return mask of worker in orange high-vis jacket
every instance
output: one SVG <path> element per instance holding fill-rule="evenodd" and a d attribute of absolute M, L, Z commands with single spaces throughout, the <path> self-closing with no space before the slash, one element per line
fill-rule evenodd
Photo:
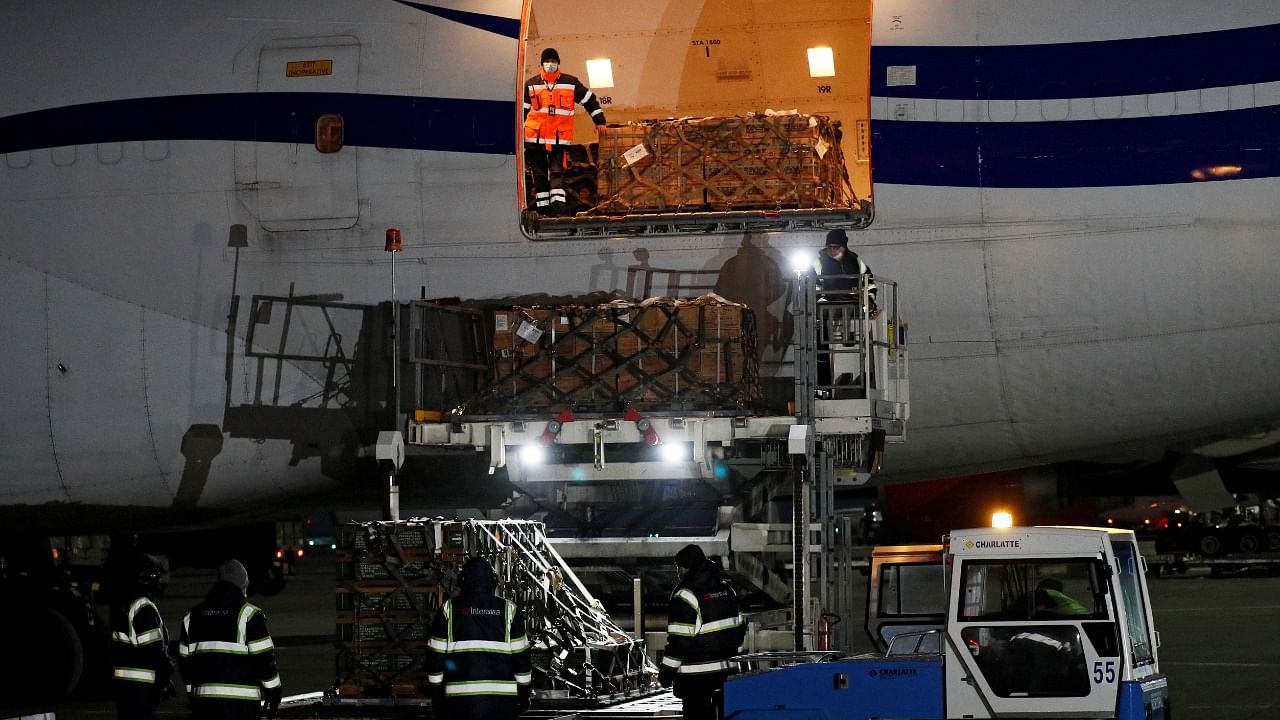
<path fill-rule="evenodd" d="M 573 143 L 576 106 L 580 104 L 590 114 L 598 135 L 603 136 L 607 132 L 605 115 L 596 96 L 575 77 L 560 71 L 560 58 L 555 48 L 547 48 L 541 53 L 540 72 L 527 80 L 524 107 L 524 131 L 527 162 L 533 175 L 535 209 L 542 215 L 563 215 L 568 211 L 567 199 L 563 183 L 566 159 L 565 148 Z"/>

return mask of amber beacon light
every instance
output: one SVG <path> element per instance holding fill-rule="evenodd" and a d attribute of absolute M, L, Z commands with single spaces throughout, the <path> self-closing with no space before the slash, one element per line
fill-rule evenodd
<path fill-rule="evenodd" d="M 401 231 L 397 228 L 387 228 L 385 236 L 385 241 L 384 250 L 387 252 L 403 252 L 403 246 L 401 236 Z"/>

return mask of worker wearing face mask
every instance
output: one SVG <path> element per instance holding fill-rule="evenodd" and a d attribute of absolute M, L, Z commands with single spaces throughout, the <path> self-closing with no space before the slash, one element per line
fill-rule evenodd
<path fill-rule="evenodd" d="M 832 276 L 863 276 L 866 283 L 870 309 L 873 318 L 879 313 L 876 304 L 877 288 L 874 277 L 866 263 L 861 260 L 856 252 L 849 250 L 847 233 L 841 229 L 835 229 L 828 233 L 825 246 L 814 263 L 814 268 L 818 278 L 817 288 L 821 291 L 848 290 L 852 291 L 856 289 L 858 280 L 852 277 L 829 277 Z"/>
<path fill-rule="evenodd" d="M 561 72 L 558 52 L 553 47 L 542 51 L 540 72 L 527 80 L 524 107 L 524 127 L 526 156 L 533 175 L 535 208 L 541 215 L 564 215 L 568 208 L 564 180 L 566 156 L 564 148 L 573 144 L 575 108 L 580 103 L 591 117 L 599 136 L 606 134 L 605 115 L 596 96 L 574 76 Z"/>

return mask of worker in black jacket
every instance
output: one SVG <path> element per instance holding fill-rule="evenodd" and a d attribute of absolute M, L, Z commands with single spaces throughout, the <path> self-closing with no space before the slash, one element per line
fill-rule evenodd
<path fill-rule="evenodd" d="M 174 695 L 172 683 L 173 665 L 168 650 L 168 631 L 154 601 L 162 592 L 163 566 L 158 559 L 150 555 L 138 554 L 127 563 L 120 575 L 117 593 L 110 610 L 112 675 L 112 688 L 119 720 L 156 720 L 159 702 Z"/>
<path fill-rule="evenodd" d="M 473 557 L 465 563 L 459 576 L 460 594 L 444 604 L 434 619 L 428 654 L 428 680 L 437 717 L 497 720 L 514 719 L 527 709 L 532 676 L 528 642 L 522 615 L 513 603 L 494 594 L 496 580 L 493 568 L 485 558 Z"/>
<path fill-rule="evenodd" d="M 675 695 L 683 700 L 683 717 L 687 720 L 711 720 L 722 717 L 723 709 L 723 691 L 726 678 L 737 669 L 730 659 L 739 653 L 745 634 L 745 623 L 740 614 L 737 596 L 719 564 L 707 559 L 700 547 L 690 544 L 676 554 L 676 565 L 681 578 L 670 599 L 668 614 L 668 638 L 658 677 L 664 687 L 674 685 Z"/>
<path fill-rule="evenodd" d="M 848 248 L 848 236 L 844 229 L 835 229 L 828 232 L 825 247 L 819 253 L 813 267 L 818 277 L 817 288 L 821 291 L 856 290 L 858 279 L 851 277 L 829 277 L 833 275 L 852 276 L 863 276 L 867 285 L 868 307 L 871 317 L 876 317 L 879 311 L 876 304 L 877 288 L 874 276 L 865 262 L 853 251 Z M 851 295 L 825 295 L 828 300 L 853 300 L 855 296 Z"/>
<path fill-rule="evenodd" d="M 265 617 L 259 608 L 245 600 L 249 577 L 245 569 L 237 560 L 228 560 L 218 568 L 217 580 L 204 600 L 184 616 L 179 653 L 179 666 L 190 698 L 193 720 L 256 720 L 264 710 L 267 717 L 275 717 L 282 695 L 282 685 L 277 671 L 273 641 L 268 631 Z"/>

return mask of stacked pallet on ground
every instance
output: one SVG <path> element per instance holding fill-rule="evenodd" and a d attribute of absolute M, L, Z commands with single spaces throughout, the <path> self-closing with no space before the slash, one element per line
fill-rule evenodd
<path fill-rule="evenodd" d="M 533 690 L 565 699 L 587 701 L 641 691 L 650 685 L 656 669 L 646 658 L 643 641 L 633 640 L 610 620 L 547 541 L 541 522 L 421 519 L 395 522 L 352 523 L 338 528 L 336 627 L 338 696 L 350 698 L 424 698 L 427 694 L 427 657 L 432 621 L 447 599 L 456 594 L 458 572 L 468 557 L 485 557 L 494 565 L 499 581 L 497 593 L 515 602 L 524 614 L 534 669 Z"/>
<path fill-rule="evenodd" d="M 465 407 L 468 414 L 545 412 L 549 411 L 608 412 L 631 406 L 641 411 L 668 410 L 741 412 L 761 401 L 754 316 L 746 306 L 709 294 L 693 299 L 652 298 L 641 302 L 617 301 L 601 305 L 520 306 L 494 312 L 494 383 Z"/>
<path fill-rule="evenodd" d="M 745 116 L 634 122 L 614 128 L 601 140 L 598 183 L 599 199 L 593 214 L 640 214 L 711 211 L 844 208 L 856 206 L 841 146 L 840 123 L 821 115 L 751 113 Z"/>

